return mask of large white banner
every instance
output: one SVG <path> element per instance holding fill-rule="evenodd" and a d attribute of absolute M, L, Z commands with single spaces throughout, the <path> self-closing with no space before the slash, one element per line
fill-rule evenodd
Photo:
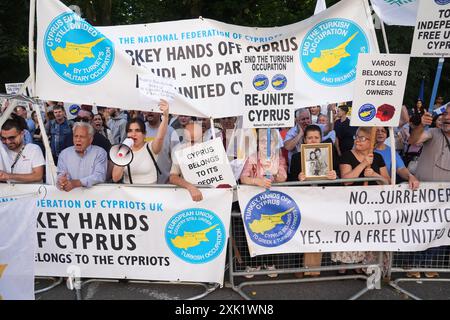
<path fill-rule="evenodd" d="M 280 187 L 265 191 L 258 187 L 240 186 L 238 192 L 240 206 L 250 253 L 251 256 L 280 253 L 307 252 L 370 251 L 421 251 L 431 247 L 436 247 L 450 244 L 450 183 L 422 183 L 420 189 L 415 191 L 410 190 L 407 185 L 355 187 Z"/>
<path fill-rule="evenodd" d="M 409 66 L 410 56 L 403 54 L 360 54 L 358 62 L 357 75 L 354 92 L 355 92 L 350 123 L 351 126 L 383 126 L 398 127 L 399 123 L 404 94 Z"/>
<path fill-rule="evenodd" d="M 441 57 L 445 58 L 450 56 L 450 0 L 422 0 L 419 4 L 416 26 L 414 32 L 412 47 L 411 52 L 411 56 L 416 57 Z"/>
<path fill-rule="evenodd" d="M 68 193 L 58 191 L 55 187 L 47 186 L 47 196 L 37 201 L 37 246 L 35 258 L 36 275 L 47 276 L 68 276 L 68 272 L 78 269 L 81 277 L 178 281 L 211 282 L 223 284 L 224 271 L 232 198 L 232 189 L 201 189 L 204 200 L 194 204 L 187 190 L 171 188 L 143 188 L 127 186 L 98 186 L 88 189 L 76 189 Z M 8 192 L 22 192 L 34 187 L 25 185 L 8 187 Z"/>
<path fill-rule="evenodd" d="M 0 198 L 0 300 L 34 300 L 34 255 L 36 244 L 36 212 L 34 208 L 36 197 L 32 196 L 20 199 Z M 10 195 L 2 188 L 1 187 L 0 196 Z M 36 186 L 32 192 L 37 191 Z"/>
<path fill-rule="evenodd" d="M 245 54 L 268 53 L 268 60 L 257 65 L 261 73 L 277 70 L 282 74 L 289 68 L 294 68 L 295 78 L 295 103 L 297 107 L 352 100 L 358 53 L 378 52 L 378 46 L 367 0 L 342 0 L 332 7 L 308 19 L 288 26 L 268 28 L 254 28 L 231 25 L 208 19 L 200 19 L 135 25 L 94 28 L 78 17 L 56 0 L 38 1 L 37 82 L 37 95 L 43 99 L 60 100 L 133 109 L 152 110 L 156 104 L 145 97 L 139 89 L 141 75 L 149 74 L 152 69 L 157 76 L 174 78 L 178 92 L 171 104 L 171 112 L 176 113 L 217 118 L 243 114 L 242 71 L 241 63 Z M 271 60 L 270 56 L 280 57 L 284 55 L 293 56 L 292 61 L 287 63 L 279 59 Z"/>
<path fill-rule="evenodd" d="M 371 0 L 372 7 L 380 19 L 384 22 L 389 25 L 411 26 L 415 26 L 416 22 L 417 12 L 419 0 Z"/>

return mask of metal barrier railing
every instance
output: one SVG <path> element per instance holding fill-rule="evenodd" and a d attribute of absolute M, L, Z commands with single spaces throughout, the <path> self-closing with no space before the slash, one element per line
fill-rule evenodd
<path fill-rule="evenodd" d="M 381 268 L 383 261 L 383 252 L 375 253 L 375 261 L 367 255 L 360 263 L 346 264 L 340 264 L 334 259 L 335 253 L 318 253 L 323 257 L 315 256 L 321 262 L 315 267 L 304 266 L 304 254 L 298 253 L 263 255 L 251 258 L 249 252 L 243 224 L 240 212 L 232 212 L 231 229 L 229 243 L 229 279 L 232 289 L 238 293 L 245 299 L 250 300 L 250 296 L 244 292 L 243 288 L 248 286 L 310 282 L 343 280 L 358 279 L 367 281 L 365 287 L 349 298 L 355 300 L 371 289 L 381 289 Z M 326 184 L 339 184 L 344 183 L 373 181 L 388 184 L 383 178 L 356 178 L 350 179 L 326 180 L 278 183 L 272 185 L 277 187 L 294 186 L 306 186 Z M 265 275 L 272 279 L 252 281 L 237 281 L 236 277 L 243 278 L 252 278 Z M 339 275 L 329 274 L 335 271 L 342 271 L 346 273 L 350 270 L 359 271 L 363 268 L 365 272 Z M 285 278 L 288 273 L 298 277 L 302 274 L 303 278 Z M 285 279 L 274 279 L 281 275 Z M 308 279 L 305 274 L 311 274 Z"/>
<path fill-rule="evenodd" d="M 85 280 L 81 280 L 81 275 L 70 275 L 67 279 L 67 286 L 69 290 L 74 290 L 76 300 L 83 300 L 82 293 L 82 288 L 88 284 L 93 283 L 117 283 L 124 281 L 127 283 L 148 284 L 153 285 L 157 284 L 172 285 L 186 285 L 199 286 L 204 288 L 204 292 L 200 294 L 190 297 L 184 299 L 189 300 L 195 300 L 203 298 L 216 290 L 220 286 L 215 283 L 207 283 L 174 281 L 162 281 L 140 280 L 118 279 L 113 279 L 93 278 Z M 120 188 L 122 187 L 155 188 L 166 188 L 175 189 L 181 187 L 169 184 L 159 185 L 161 184 L 154 184 L 150 185 L 138 184 L 129 185 L 125 184 L 112 184 Z M 209 189 L 214 187 L 210 185 L 195 185 L 200 189 Z M 98 186 L 111 186 L 111 184 L 98 184 Z"/>
<path fill-rule="evenodd" d="M 450 278 L 446 278 L 442 277 L 441 273 L 447 274 L 450 273 L 450 246 L 442 246 L 428 249 L 424 251 L 412 252 L 393 252 L 389 268 L 391 275 L 397 273 L 402 273 L 403 275 L 389 282 L 389 285 L 399 291 L 416 300 L 422 300 L 419 296 L 404 288 L 399 285 L 402 282 L 410 283 L 415 282 L 423 283 L 424 282 L 450 282 Z M 424 277 L 420 274 L 423 273 Z"/>

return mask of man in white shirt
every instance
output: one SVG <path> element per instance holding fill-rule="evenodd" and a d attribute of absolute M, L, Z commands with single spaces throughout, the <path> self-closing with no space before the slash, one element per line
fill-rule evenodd
<path fill-rule="evenodd" d="M 45 162 L 42 152 L 39 146 L 32 144 L 24 144 L 24 130 L 17 119 L 8 119 L 3 125 L 1 131 L 1 139 L 0 152 L 2 160 L 0 174 L 0 182 L 5 182 L 38 183 L 42 182 Z"/>

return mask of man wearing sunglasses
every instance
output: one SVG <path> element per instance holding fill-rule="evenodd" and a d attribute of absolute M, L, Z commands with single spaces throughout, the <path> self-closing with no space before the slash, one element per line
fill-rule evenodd
<path fill-rule="evenodd" d="M 1 131 L 1 141 L 0 148 L 2 149 L 0 153 L 3 161 L 0 162 L 0 182 L 38 183 L 42 182 L 45 162 L 42 152 L 39 146 L 32 144 L 24 144 L 24 130 L 20 123 L 17 119 L 7 119 L 3 125 Z"/>

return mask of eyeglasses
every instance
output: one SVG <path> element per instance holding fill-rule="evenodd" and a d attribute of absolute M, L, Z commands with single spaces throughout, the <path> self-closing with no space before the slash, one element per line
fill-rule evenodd
<path fill-rule="evenodd" d="M 78 117 L 73 120 L 76 122 L 85 122 L 90 123 L 90 119 L 88 118 L 82 117 Z"/>
<path fill-rule="evenodd" d="M 369 140 L 369 138 L 365 136 L 354 136 L 354 140 L 361 141 L 359 142 L 364 142 Z"/>
<path fill-rule="evenodd" d="M 5 137 L 1 137 L 1 141 L 14 141 L 16 139 L 18 135 L 14 135 L 16 136 Z"/>

